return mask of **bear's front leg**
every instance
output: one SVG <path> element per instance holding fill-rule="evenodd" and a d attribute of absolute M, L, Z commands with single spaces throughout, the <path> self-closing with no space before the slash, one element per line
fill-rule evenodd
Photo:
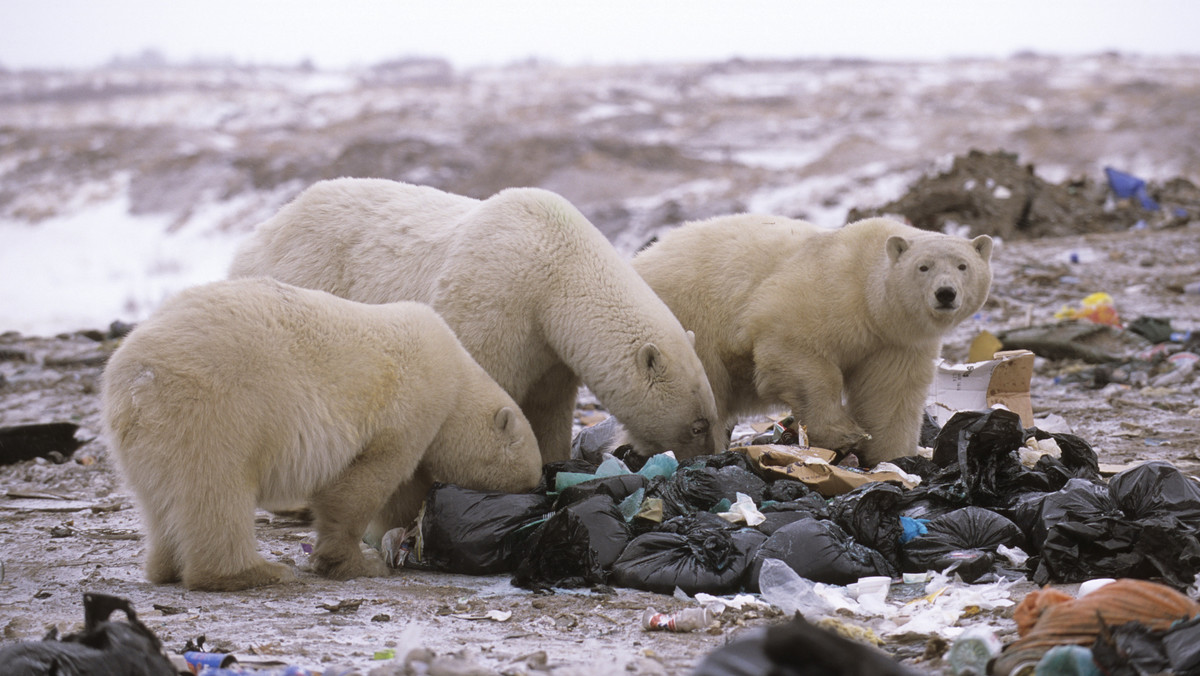
<path fill-rule="evenodd" d="M 362 452 L 338 478 L 325 486 L 314 495 L 311 502 L 318 537 L 311 560 L 314 571 L 332 579 L 386 576 L 389 570 L 382 559 L 364 557 L 360 543 L 371 519 L 376 516 L 398 487 L 413 476 L 424 452 L 432 439 L 405 439 L 395 430 L 378 435 L 367 444 Z"/>
<path fill-rule="evenodd" d="M 853 452 L 869 438 L 868 433 L 853 420 L 842 405 L 843 377 L 840 369 L 830 361 L 818 356 L 773 349 L 769 344 L 755 350 L 755 384 L 760 397 L 768 403 L 782 402 L 791 408 L 799 423 L 806 427 L 810 445 L 843 452 Z"/>
<path fill-rule="evenodd" d="M 932 354 L 937 350 L 885 350 L 878 352 L 857 367 L 847 381 L 847 395 L 853 416 L 872 436 L 864 446 L 862 460 L 869 465 L 916 453 L 924 406 L 935 368 Z"/>

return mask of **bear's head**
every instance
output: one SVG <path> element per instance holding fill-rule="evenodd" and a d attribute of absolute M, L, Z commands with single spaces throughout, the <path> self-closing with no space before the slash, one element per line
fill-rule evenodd
<path fill-rule="evenodd" d="M 538 443 L 530 424 L 517 404 L 479 368 L 472 374 L 479 385 L 461 393 L 458 404 L 443 424 L 422 463 L 432 479 L 472 489 L 523 492 L 535 487 L 541 476 L 542 462 Z"/>
<path fill-rule="evenodd" d="M 885 246 L 889 265 L 884 280 L 885 312 L 890 317 L 925 328 L 929 335 L 940 335 L 968 318 L 981 307 L 987 298 L 991 283 L 990 259 L 993 243 L 989 236 L 981 235 L 971 240 L 937 233 L 922 233 L 913 236 L 892 235 L 887 238 Z"/>
<path fill-rule="evenodd" d="M 620 406 L 608 406 L 623 426 L 622 443 L 629 443 L 640 455 L 651 455 L 672 450 L 679 459 L 723 452 L 728 444 L 722 420 L 718 417 L 714 398 L 706 373 L 690 342 L 670 351 L 661 349 L 653 342 L 645 342 L 636 350 L 634 371 L 625 370 L 637 381 L 624 386 L 630 396 L 619 397 Z M 690 331 L 685 333 L 690 341 L 694 341 L 694 334 Z"/>

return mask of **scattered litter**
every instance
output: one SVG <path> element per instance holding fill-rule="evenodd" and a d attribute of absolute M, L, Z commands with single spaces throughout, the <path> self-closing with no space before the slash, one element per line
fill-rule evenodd
<path fill-rule="evenodd" d="M 1082 320 L 1121 328 L 1122 324 L 1113 299 L 1108 293 L 1098 292 L 1087 296 L 1076 306 L 1064 306 L 1053 316 L 1057 319 Z"/>
<path fill-rule="evenodd" d="M 943 426 L 953 414 L 959 411 L 979 410 L 999 405 L 1017 413 L 1026 427 L 1034 425 L 1030 388 L 1035 355 L 1026 349 L 996 352 L 988 361 L 963 364 L 951 364 L 939 359 L 936 373 L 927 396 L 926 411 L 939 426 Z"/>
<path fill-rule="evenodd" d="M 705 607 L 683 609 L 673 613 L 660 613 L 651 607 L 646 609 L 642 617 L 642 628 L 648 631 L 660 630 L 675 632 L 690 632 L 708 628 L 712 621 L 711 612 Z"/>

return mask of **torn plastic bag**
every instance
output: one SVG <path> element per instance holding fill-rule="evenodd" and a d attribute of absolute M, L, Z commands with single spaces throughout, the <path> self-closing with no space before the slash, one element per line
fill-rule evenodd
<path fill-rule="evenodd" d="M 1018 452 L 1023 446 L 1026 435 L 1018 415 L 1003 409 L 993 409 L 986 411 L 958 412 L 949 420 L 939 436 L 934 451 L 934 462 L 947 468 L 931 479 L 921 495 L 937 497 L 947 502 L 991 508 L 1004 508 L 1016 502 L 1022 494 L 1030 492 L 1049 492 L 1059 489 L 1073 476 L 1097 477 L 1095 455 L 1086 443 L 1070 435 L 1050 435 L 1062 440 L 1068 450 L 1063 456 L 1070 460 L 1070 466 L 1045 457 L 1034 470 L 1027 469 L 1021 464 Z M 905 513 L 909 516 L 927 516 Z"/>
<path fill-rule="evenodd" d="M 647 498 L 662 498 L 665 519 L 698 511 L 709 511 L 723 499 L 736 500 L 736 494 L 741 491 L 760 503 L 766 485 L 764 481 L 751 473 L 736 466 L 731 466 L 719 469 L 702 466 L 682 466 L 674 474 L 659 482 L 655 482 L 647 491 Z"/>
<path fill-rule="evenodd" d="M 644 476 L 637 474 L 624 474 L 592 479 L 569 487 L 560 492 L 555 503 L 556 510 L 595 495 L 602 495 L 607 496 L 618 504 L 641 489 L 645 489 L 649 483 Z"/>
<path fill-rule="evenodd" d="M 741 588 L 748 566 L 766 537 L 754 529 L 738 528 L 718 517 L 721 524 L 711 521 L 708 514 L 697 514 L 692 517 L 678 517 L 663 524 L 663 530 L 642 534 L 632 540 L 612 567 L 611 580 L 614 585 L 668 594 L 678 588 L 691 595 L 701 592 L 720 595 L 735 592 Z"/>
<path fill-rule="evenodd" d="M 906 473 L 916 475 L 922 477 L 922 485 L 926 484 L 943 469 L 930 459 L 920 455 L 912 455 L 895 458 L 889 461 Z"/>
<path fill-rule="evenodd" d="M 1070 478 L 1080 478 L 1096 481 L 1100 480 L 1099 466 L 1097 454 L 1087 441 L 1075 435 L 1067 433 L 1048 433 L 1036 428 L 1032 431 L 1034 438 L 1040 440 L 1049 438 L 1054 440 L 1061 452 L 1061 457 L 1059 461 L 1070 473 Z M 1063 487 L 1059 484 L 1054 490 Z"/>
<path fill-rule="evenodd" d="M 758 576 L 764 559 L 772 558 L 782 560 L 800 576 L 816 582 L 844 585 L 857 581 L 859 577 L 878 576 L 896 577 L 897 572 L 880 553 L 855 541 L 842 529 L 830 520 L 803 519 L 784 526 L 774 532 L 759 549 L 750 569 L 747 585 L 753 592 L 758 590 Z"/>
<path fill-rule="evenodd" d="M 513 581 L 514 586 L 530 589 L 583 587 L 606 582 L 609 568 L 629 543 L 630 537 L 629 527 L 615 503 L 608 496 L 596 495 L 566 507 L 556 512 L 534 532 L 530 539 L 524 556 L 518 565 Z"/>
<path fill-rule="evenodd" d="M 419 545 L 409 553 L 406 566 L 473 575 L 482 575 L 513 571 L 523 555 L 525 546 L 535 527 L 547 518 L 552 509 L 553 499 L 536 493 L 518 494 L 466 489 L 455 485 L 435 483 L 427 499 L 421 521 Z"/>
<path fill-rule="evenodd" d="M 698 665 L 692 676 L 758 676 L 765 674 L 784 676 L 849 676 L 861 674 L 876 676 L 916 676 L 916 672 L 907 668 L 883 651 L 807 622 L 802 615 L 797 614 L 790 622 L 747 633 L 747 637 L 731 642 L 706 656 Z"/>
<path fill-rule="evenodd" d="M 139 620 L 129 600 L 100 593 L 83 593 L 85 630 L 57 639 L 55 630 L 43 640 L 14 643 L 0 647 L 0 670 L 12 676 L 175 676 L 179 672 L 163 652 L 161 641 Z M 127 623 L 108 619 L 115 610 L 124 611 Z"/>
<path fill-rule="evenodd" d="M 830 500 L 828 507 L 832 519 L 856 541 L 881 553 L 893 567 L 900 569 L 900 542 L 903 531 L 899 513 L 903 494 L 903 489 L 888 483 L 876 482 L 861 486 L 848 493 Z"/>
<path fill-rule="evenodd" d="M 996 559 L 996 550 L 1001 544 L 1010 547 L 1025 547 L 1025 536 L 1013 522 L 997 513 L 978 507 L 966 507 L 934 519 L 925 524 L 925 534 L 913 538 L 903 545 L 905 572 L 944 571 L 952 568 L 966 583 L 972 583 L 993 569 Z"/>
<path fill-rule="evenodd" d="M 577 433 L 572 441 L 571 450 L 571 458 L 580 458 L 598 465 L 603 459 L 605 453 L 614 451 L 621 441 L 623 427 L 613 415 L 595 424 L 584 428 Z"/>

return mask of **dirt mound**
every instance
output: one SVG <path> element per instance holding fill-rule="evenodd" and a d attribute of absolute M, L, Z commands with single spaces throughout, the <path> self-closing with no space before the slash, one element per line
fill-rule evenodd
<path fill-rule="evenodd" d="M 949 170 L 934 176 L 921 177 L 901 198 L 876 208 L 851 209 L 848 220 L 891 214 L 902 216 L 917 227 L 937 231 L 951 231 L 960 226 L 969 226 L 972 235 L 989 234 L 1008 239 L 1024 239 L 1048 236 L 1119 231 L 1142 224 L 1149 227 L 1172 227 L 1187 224 L 1193 214 L 1200 214 L 1200 189 L 1185 178 L 1174 178 L 1161 185 L 1146 184 L 1138 195 L 1150 198 L 1149 203 L 1133 196 L 1121 197 L 1106 183 L 1100 183 L 1088 177 L 1070 179 L 1060 184 L 1052 184 L 1037 176 L 1033 164 L 1019 164 L 1017 155 L 1002 150 L 989 153 L 972 149 L 967 155 L 955 157 Z"/>

